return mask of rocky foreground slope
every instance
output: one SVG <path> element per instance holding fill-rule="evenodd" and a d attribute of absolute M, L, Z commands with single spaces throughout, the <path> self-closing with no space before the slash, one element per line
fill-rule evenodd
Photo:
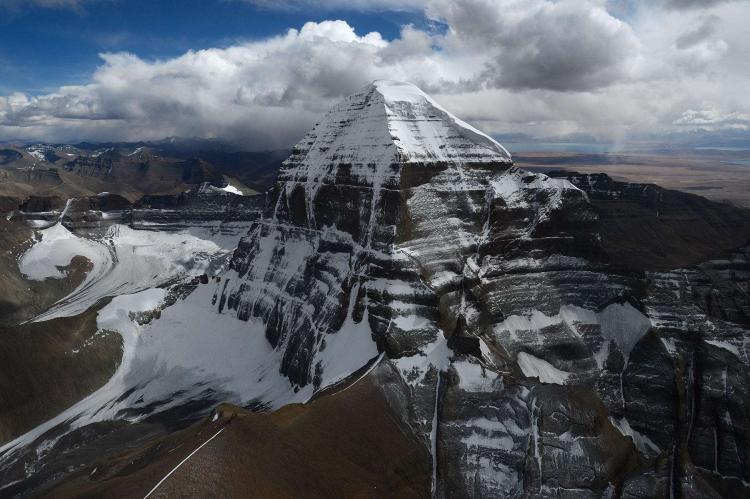
<path fill-rule="evenodd" d="M 70 294 L 32 319 L 41 324 L 96 312 L 96 332 L 117 331 L 123 340 L 120 364 L 104 386 L 55 417 L 21 435 L 16 429 L 0 452 L 0 468 L 8 494 L 144 496 L 158 483 L 155 494 L 204 496 L 218 490 L 240 497 L 250 489 L 269 496 L 351 494 L 453 497 L 716 497 L 747 493 L 750 477 L 747 352 L 750 219 L 745 211 L 650 186 L 617 183 L 605 176 L 532 174 L 516 168 L 502 145 L 450 114 L 413 85 L 379 81 L 335 106 L 293 150 L 260 212 L 252 206 L 223 200 L 201 216 L 197 207 L 169 211 L 170 198 L 147 199 L 116 214 L 81 208 L 75 220 L 63 212 L 18 259 L 26 279 L 69 278 L 62 270 L 78 254 L 92 267 Z M 164 433 L 203 415 L 211 419 L 168 435 Z M 222 400 L 242 405 L 255 413 L 225 406 L 211 411 Z M 186 464 L 161 482 L 161 478 L 187 457 Z M 41 227 L 40 215 L 22 215 Z"/>

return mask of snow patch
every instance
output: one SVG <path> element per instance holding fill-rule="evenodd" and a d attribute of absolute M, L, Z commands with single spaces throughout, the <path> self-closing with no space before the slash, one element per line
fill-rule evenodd
<path fill-rule="evenodd" d="M 540 382 L 553 384 L 564 385 L 568 380 L 571 374 L 567 372 L 557 369 L 548 362 L 525 352 L 520 352 L 517 357 L 517 362 L 525 377 L 534 377 L 538 378 Z"/>
<path fill-rule="evenodd" d="M 648 332 L 651 327 L 651 321 L 637 309 L 629 303 L 621 304 L 616 303 L 608 305 L 602 312 L 597 314 L 601 326 L 602 336 L 616 343 L 627 358 L 640 339 Z"/>
<path fill-rule="evenodd" d="M 230 184 L 229 184 L 221 189 L 222 190 L 228 193 L 242 196 L 243 192 Z"/>
<path fill-rule="evenodd" d="M 738 358 L 742 358 L 739 349 L 734 345 L 725 341 L 711 340 L 705 340 L 705 342 L 711 345 L 728 351 L 733 354 Z"/>
<path fill-rule="evenodd" d="M 106 251 L 98 244 L 89 240 L 77 237 L 61 224 L 58 223 L 49 228 L 39 231 L 39 240 L 19 258 L 19 270 L 26 279 L 37 281 L 42 281 L 48 278 L 57 279 L 65 278 L 67 274 L 58 268 L 70 265 L 74 256 L 83 256 L 92 263 L 101 261 L 106 258 Z"/>
<path fill-rule="evenodd" d="M 350 292 L 349 305 L 346 318 L 339 331 L 333 334 L 326 335 L 326 347 L 323 351 L 319 351 L 316 357 L 316 363 L 320 362 L 323 368 L 321 389 L 345 378 L 365 365 L 370 360 L 378 355 L 377 347 L 372 338 L 372 334 L 369 324 L 367 308 L 360 322 L 355 322 L 353 318 L 353 312 L 360 285 L 356 284 Z"/>
<path fill-rule="evenodd" d="M 669 355 L 673 357 L 677 355 L 677 349 L 676 344 L 674 338 L 666 338 L 662 337 L 660 339 L 662 343 Z"/>
<path fill-rule="evenodd" d="M 549 211 L 562 207 L 562 198 L 565 191 L 581 191 L 567 179 L 552 178 L 540 173 L 530 173 L 522 170 L 514 169 L 500 176 L 491 182 L 492 195 L 496 198 L 502 198 L 508 207 L 526 207 L 529 203 L 529 194 L 535 191 L 544 191 L 549 195 L 549 199 L 544 208 Z"/>
<path fill-rule="evenodd" d="M 462 390 L 469 392 L 490 392 L 498 388 L 496 383 L 502 379 L 499 375 L 492 371 L 484 368 L 482 365 L 466 361 L 461 360 L 452 363 L 452 367 L 457 371 L 460 380 L 459 385 Z"/>
<path fill-rule="evenodd" d="M 526 314 L 510 315 L 504 321 L 495 325 L 493 329 L 495 333 L 501 336 L 506 336 L 512 341 L 521 343 L 529 341 L 529 333 L 538 337 L 537 342 L 541 344 L 541 331 L 545 328 L 560 324 L 564 325 L 573 333 L 582 336 L 578 329 L 578 325 L 600 325 L 601 337 L 616 344 L 627 359 L 634 347 L 652 326 L 650 319 L 629 303 L 622 304 L 614 303 L 609 305 L 599 312 L 571 305 L 562 306 L 558 314 L 549 316 L 538 310 L 531 310 Z M 600 370 L 609 353 L 609 346 L 605 343 L 598 352 L 593 353 Z"/>
<path fill-rule="evenodd" d="M 408 124 L 406 120 L 392 127 L 400 148 L 412 156 L 423 157 L 440 157 L 446 141 L 442 140 L 447 134 L 439 133 L 445 128 L 457 132 L 473 144 L 476 149 L 482 148 L 489 152 L 495 161 L 510 162 L 510 154 L 505 148 L 492 138 L 451 114 L 416 86 L 408 83 L 386 80 L 378 80 L 372 83 L 374 87 L 384 98 L 390 119 L 394 121 L 399 118 L 411 118 L 412 123 Z M 415 115 L 421 119 L 414 120 Z"/>
<path fill-rule="evenodd" d="M 122 336 L 122 358 L 116 372 L 104 386 L 53 418 L 39 425 L 33 429 L 0 447 L 0 456 L 7 450 L 30 444 L 49 430 L 63 423 L 69 423 L 69 431 L 94 421 L 99 421 L 115 414 L 104 409 L 107 403 L 113 400 L 125 390 L 125 377 L 133 360 L 135 347 L 141 327 L 133 318 L 132 313 L 144 312 L 158 308 L 166 295 L 166 291 L 162 289 L 150 289 L 134 294 L 115 297 L 97 313 L 97 329 L 117 331 Z M 43 452 L 45 447 L 51 448 L 62 435 L 49 439 L 41 443 L 38 451 Z"/>
<path fill-rule="evenodd" d="M 450 364 L 450 358 L 453 352 L 447 345 L 447 341 L 440 330 L 436 330 L 436 340 L 423 348 L 423 353 L 408 357 L 403 357 L 391 360 L 397 367 L 403 379 L 412 386 L 420 384 L 423 380 L 427 372 L 432 368 L 442 371 L 448 368 Z"/>
<path fill-rule="evenodd" d="M 648 437 L 640 433 L 631 427 L 627 419 L 624 417 L 617 419 L 610 417 L 610 422 L 625 436 L 631 437 L 637 449 L 647 456 L 656 456 L 661 452 L 660 448 Z"/>
<path fill-rule="evenodd" d="M 72 292 L 60 300 L 47 311 L 34 318 L 34 322 L 76 315 L 88 309 L 101 298 L 136 292 L 207 272 L 220 261 L 230 256 L 241 236 L 216 237 L 211 229 L 192 228 L 174 232 L 161 232 L 133 229 L 125 225 L 116 224 L 109 227 L 103 237 L 93 239 L 79 237 L 59 223 L 39 232 L 41 239 L 25 252 L 19 260 L 19 270 L 29 279 L 39 280 L 66 277 L 57 267 L 69 265 L 74 256 L 80 255 L 89 260 L 93 266 L 82 283 Z"/>

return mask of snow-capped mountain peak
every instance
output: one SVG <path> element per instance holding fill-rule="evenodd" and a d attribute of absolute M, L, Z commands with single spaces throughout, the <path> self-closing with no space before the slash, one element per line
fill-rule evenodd
<path fill-rule="evenodd" d="M 368 87 L 381 96 L 386 112 L 390 133 L 401 153 L 406 155 L 409 161 L 443 161 L 456 160 L 509 162 L 511 157 L 508 151 L 494 139 L 453 115 L 415 85 L 408 83 L 389 80 L 376 80 Z"/>

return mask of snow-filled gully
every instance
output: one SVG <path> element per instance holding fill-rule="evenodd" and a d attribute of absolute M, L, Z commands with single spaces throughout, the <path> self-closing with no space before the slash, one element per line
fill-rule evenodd
<path fill-rule="evenodd" d="M 437 484 L 437 448 L 438 428 L 439 422 L 438 417 L 441 377 L 441 371 L 437 370 L 437 378 L 435 392 L 435 400 L 430 438 L 431 448 L 432 468 L 431 491 L 432 497 L 435 497 Z"/>

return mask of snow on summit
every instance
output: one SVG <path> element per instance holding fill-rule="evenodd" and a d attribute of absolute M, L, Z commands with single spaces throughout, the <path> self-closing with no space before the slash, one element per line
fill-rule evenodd
<path fill-rule="evenodd" d="M 319 123 L 294 147 L 292 156 L 282 165 L 279 178 L 290 190 L 303 183 L 309 224 L 316 227 L 313 204 L 322 185 L 335 183 L 344 175 L 353 177 L 357 183 L 371 186 L 375 194 L 373 209 L 379 200 L 379 193 L 382 188 L 400 188 L 401 168 L 394 165 L 493 165 L 512 166 L 511 154 L 496 141 L 451 114 L 413 84 L 386 80 L 377 80 L 362 90 L 344 99 L 330 109 Z"/>
<path fill-rule="evenodd" d="M 410 160 L 446 160 L 455 159 L 456 150 L 464 150 L 464 158 L 471 158 L 483 161 L 509 162 L 511 157 L 508 151 L 492 138 L 451 114 L 414 84 L 388 80 L 377 80 L 369 87 L 382 96 L 391 135 L 400 151 L 408 155 Z"/>

